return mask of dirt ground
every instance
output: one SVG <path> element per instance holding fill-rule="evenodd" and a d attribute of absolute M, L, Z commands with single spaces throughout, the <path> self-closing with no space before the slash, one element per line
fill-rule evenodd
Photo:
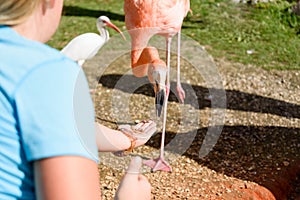
<path fill-rule="evenodd" d="M 172 59 L 171 90 L 168 106 L 166 136 L 166 149 L 165 156 L 174 170 L 170 173 L 162 172 L 151 173 L 149 168 L 143 167 L 142 172 L 149 180 L 152 185 L 152 199 L 211 199 L 215 200 L 222 199 L 228 200 L 239 199 L 272 200 L 300 199 L 300 71 L 281 71 L 275 70 L 267 71 L 255 66 L 247 66 L 230 62 L 225 59 L 213 60 L 202 48 L 197 62 L 204 62 L 203 67 L 198 67 L 188 55 L 182 59 L 181 68 L 182 85 L 186 92 L 187 97 L 184 104 L 178 103 L 175 86 L 175 58 Z M 112 199 L 117 187 L 131 156 L 138 155 L 145 159 L 157 157 L 159 151 L 161 136 L 161 119 L 155 118 L 154 105 L 154 92 L 146 78 L 136 78 L 131 74 L 129 53 L 124 51 L 119 54 L 107 53 L 99 53 L 96 58 L 87 62 L 84 66 L 91 87 L 96 88 L 93 98 L 95 106 L 97 121 L 112 128 L 117 128 L 117 124 L 133 124 L 139 120 L 152 118 L 158 122 L 158 131 L 145 145 L 134 150 L 130 155 L 123 157 L 117 157 L 110 153 L 99 153 L 101 163 L 99 164 L 100 178 L 103 199 Z M 109 59 L 106 55 L 114 56 L 114 60 Z"/>

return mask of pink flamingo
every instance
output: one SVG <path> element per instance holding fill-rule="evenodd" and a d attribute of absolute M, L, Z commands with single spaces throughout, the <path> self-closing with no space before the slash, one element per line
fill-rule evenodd
<path fill-rule="evenodd" d="M 180 36 L 182 23 L 184 18 L 190 9 L 190 0 L 124 0 L 124 7 L 126 27 L 131 37 L 131 47 L 132 45 L 131 59 L 132 71 L 135 76 L 140 77 L 147 75 L 149 80 L 154 86 L 155 98 L 157 114 L 159 117 L 163 108 L 163 124 L 160 154 L 159 158 L 145 161 L 144 163 L 152 168 L 152 171 L 162 170 L 163 171 L 171 172 L 172 170 L 169 164 L 164 160 L 164 146 L 166 123 L 167 106 L 170 84 L 170 50 L 172 37 L 178 33 L 178 43 L 177 76 L 177 91 L 180 101 L 183 103 L 185 97 L 185 93 L 180 82 Z M 148 42 L 153 35 L 160 35 L 166 37 L 166 63 L 160 59 L 157 49 L 153 47 L 147 47 Z"/>

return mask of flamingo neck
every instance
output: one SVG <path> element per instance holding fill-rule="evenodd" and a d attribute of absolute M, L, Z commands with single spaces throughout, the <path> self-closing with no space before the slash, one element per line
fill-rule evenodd
<path fill-rule="evenodd" d="M 158 52 L 156 48 L 152 47 L 147 47 L 141 50 L 141 49 L 132 50 L 131 54 L 132 70 L 133 74 L 138 77 L 140 77 L 145 76 L 148 72 L 149 65 L 151 64 L 152 68 L 154 65 L 152 64 L 159 62 L 159 63 L 163 62 L 160 58 Z"/>

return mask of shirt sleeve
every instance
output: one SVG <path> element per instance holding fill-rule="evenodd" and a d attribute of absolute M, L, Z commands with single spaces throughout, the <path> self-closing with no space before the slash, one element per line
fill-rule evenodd
<path fill-rule="evenodd" d="M 66 59 L 49 62 L 35 68 L 25 76 L 17 87 L 15 94 L 15 99 L 16 113 L 18 120 L 22 143 L 25 153 L 26 158 L 31 161 L 49 157 L 66 155 L 81 156 L 94 160 L 98 162 L 97 148 L 95 139 L 94 116 L 94 110 L 87 83 L 83 70 L 80 67 Z"/>

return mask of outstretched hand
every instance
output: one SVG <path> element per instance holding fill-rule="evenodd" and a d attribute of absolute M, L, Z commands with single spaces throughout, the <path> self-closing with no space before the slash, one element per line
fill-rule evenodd
<path fill-rule="evenodd" d="M 150 200 L 151 198 L 151 186 L 146 177 L 140 174 L 140 169 L 142 165 L 142 160 L 140 157 L 136 156 L 137 157 L 132 158 L 127 170 L 120 183 L 118 188 L 114 199 L 117 200 Z"/>
<path fill-rule="evenodd" d="M 135 148 L 136 147 L 137 147 L 145 144 L 151 137 L 156 131 L 156 124 L 154 121 L 150 120 L 144 120 L 134 126 L 128 125 L 121 125 L 117 128 L 123 132 L 125 132 L 135 138 L 136 138 Z"/>

